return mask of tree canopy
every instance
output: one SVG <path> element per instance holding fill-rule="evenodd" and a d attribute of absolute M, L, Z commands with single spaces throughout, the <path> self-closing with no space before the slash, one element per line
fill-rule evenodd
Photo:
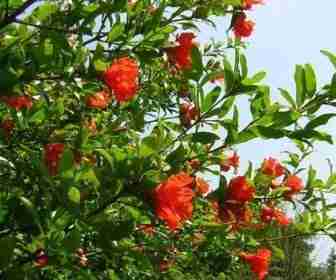
<path fill-rule="evenodd" d="M 263 82 L 267 72 L 250 73 L 244 51 L 256 25 L 248 16 L 262 4 L 262 0 L 96 0 L 2 0 L 0 7 L 0 278 L 10 279 L 241 279 L 244 271 L 260 280 L 277 277 L 277 271 L 271 267 L 284 257 L 293 246 L 293 238 L 323 234 L 335 239 L 336 229 L 332 211 L 336 207 L 327 198 L 336 191 L 336 175 L 330 162 L 330 175 L 325 181 L 319 178 L 316 166 L 312 163 L 307 170 L 302 167 L 308 156 L 321 141 L 333 144 L 333 137 L 322 129 L 336 114 L 332 112 L 336 99 L 336 73 L 331 73 L 330 83 L 318 86 L 314 67 L 309 63 L 295 66 L 295 92 L 279 89 L 282 99 L 274 101 L 271 88 Z M 238 145 L 259 138 L 261 148 L 264 140 L 286 138 L 293 142 L 298 149 L 281 162 L 271 155 L 262 162 L 250 164 L 246 171 L 239 168 L 240 160 L 237 150 Z M 199 44 L 197 38 L 202 23 L 215 27 L 217 17 L 227 17 L 229 26 L 220 26 L 223 35 L 222 40 Z M 322 53 L 336 67 L 336 55 L 324 49 Z M 244 113 L 249 115 L 250 121 L 247 125 L 239 119 Z M 240 99 L 248 100 L 249 108 L 237 106 Z M 303 252 L 308 252 L 307 243 L 297 242 Z M 290 218 L 288 213 L 296 213 L 296 218 Z"/>

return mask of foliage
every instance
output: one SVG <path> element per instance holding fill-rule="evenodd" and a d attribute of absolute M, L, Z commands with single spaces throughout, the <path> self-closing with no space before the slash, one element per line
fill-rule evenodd
<path fill-rule="evenodd" d="M 262 247 L 271 248 L 275 257 L 283 253 L 267 237 L 288 238 L 281 228 L 290 222 L 282 209 L 291 208 L 301 213 L 293 225 L 297 234 L 310 235 L 323 232 L 335 240 L 336 224 L 330 213 L 336 205 L 328 202 L 327 195 L 335 192 L 336 175 L 332 168 L 327 182 L 319 179 L 313 166 L 309 168 L 305 185 L 301 179 L 305 171 L 301 166 L 316 144 L 322 141 L 332 144 L 332 136 L 323 131 L 323 126 L 336 115 L 325 110 L 336 105 L 336 74 L 327 85 L 318 86 L 313 66 L 309 64 L 295 66 L 296 93 L 279 90 L 284 102 L 272 101 L 270 87 L 262 83 L 266 72 L 250 73 L 244 51 L 247 37 L 252 34 L 254 24 L 246 17 L 249 8 L 261 1 L 219 0 L 163 0 L 113 1 L 7 0 L 0 3 L 0 116 L 1 122 L 0 157 L 0 276 L 5 279 L 237 279 L 244 264 L 240 258 L 242 252 L 253 252 Z M 297 145 L 297 153 L 288 153 L 288 160 L 282 163 L 270 158 L 237 177 L 228 170 L 238 170 L 239 157 L 233 151 L 240 144 L 255 139 L 276 139 L 287 138 Z M 195 37 L 201 23 L 215 26 L 214 17 L 227 17 L 230 21 L 226 38 L 203 46 L 197 44 Z M 259 214 L 266 207 L 272 208 L 272 215 L 262 220 Z M 239 99 L 249 99 L 249 111 L 238 106 Z M 251 121 L 245 125 L 240 121 L 240 115 L 250 113 Z M 335 66 L 336 56 L 328 51 L 322 51 Z M 211 173 L 211 188 L 201 179 Z"/>

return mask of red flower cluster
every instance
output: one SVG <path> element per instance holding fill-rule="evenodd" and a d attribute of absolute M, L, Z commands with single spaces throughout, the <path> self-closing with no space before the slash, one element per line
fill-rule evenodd
<path fill-rule="evenodd" d="M 301 191 L 304 187 L 303 181 L 298 176 L 294 175 L 289 175 L 283 184 L 291 190 L 289 190 L 283 194 L 289 200 L 291 200 L 293 196 Z"/>
<path fill-rule="evenodd" d="M 253 216 L 252 212 L 248 206 L 248 202 L 252 200 L 255 194 L 255 190 L 248 182 L 244 176 L 239 176 L 234 178 L 230 181 L 225 199 L 222 203 L 216 201 L 212 203 L 216 215 L 219 221 L 229 225 L 232 231 L 235 231 L 242 227 L 245 227 L 251 225 L 252 216 Z"/>
<path fill-rule="evenodd" d="M 233 31 L 236 37 L 240 37 L 238 38 L 245 37 L 249 37 L 252 33 L 254 29 L 255 23 L 251 20 L 247 19 L 247 18 L 246 14 L 242 12 L 235 18 L 233 26 Z"/>
<path fill-rule="evenodd" d="M 291 219 L 288 218 L 284 212 L 279 209 L 273 207 L 265 206 L 262 209 L 260 216 L 261 220 L 265 223 L 271 223 L 272 221 L 276 221 L 279 225 L 283 226 L 287 226 L 291 223 Z"/>
<path fill-rule="evenodd" d="M 110 94 L 105 91 L 101 91 L 87 97 L 86 100 L 86 105 L 91 108 L 102 109 L 106 109 L 109 104 L 111 100 Z"/>
<path fill-rule="evenodd" d="M 190 219 L 192 215 L 193 210 L 193 206 L 192 201 L 194 197 L 193 187 L 194 181 L 192 177 L 185 173 L 181 172 L 168 178 L 165 182 L 161 183 L 154 191 L 154 196 L 155 210 L 156 214 L 160 219 L 164 220 L 170 229 L 174 230 L 181 226 L 184 221 Z"/>
<path fill-rule="evenodd" d="M 18 111 L 25 108 L 29 109 L 32 107 L 33 103 L 30 97 L 26 96 L 5 96 L 1 98 L 1 102 L 2 101 L 9 107 L 17 110 Z"/>
<path fill-rule="evenodd" d="M 200 115 L 199 111 L 194 104 L 187 102 L 185 102 L 180 105 L 180 118 L 183 125 L 187 127 L 190 127 L 192 121 L 198 119 Z"/>
<path fill-rule="evenodd" d="M 104 72 L 103 78 L 105 82 L 112 91 L 115 97 L 118 102 L 123 102 L 128 101 L 132 99 L 136 93 L 138 89 L 138 83 L 139 69 L 136 61 L 128 57 L 124 57 L 115 60 L 108 69 Z"/>
<path fill-rule="evenodd" d="M 264 0 L 244 0 L 243 3 L 243 9 L 248 10 L 252 9 L 254 5 L 263 4 L 264 4 Z"/>
<path fill-rule="evenodd" d="M 283 175 L 284 175 L 285 170 L 283 166 L 279 163 L 279 161 L 271 157 L 269 158 L 264 160 L 264 161 L 261 168 L 262 173 L 263 173 L 266 175 L 273 177 L 279 177 Z"/>
<path fill-rule="evenodd" d="M 242 204 L 251 201 L 254 197 L 255 193 L 255 189 L 252 187 L 244 176 L 240 176 L 233 178 L 230 182 L 228 187 L 227 198 L 226 196 L 227 201 L 231 201 Z"/>
<path fill-rule="evenodd" d="M 220 166 L 221 170 L 225 172 L 229 171 L 231 168 L 232 167 L 235 169 L 239 168 L 240 158 L 236 152 L 231 151 L 231 152 L 226 155 L 223 155 L 226 157 L 221 161 Z"/>
<path fill-rule="evenodd" d="M 4 134 L 7 139 L 7 141 L 10 137 L 14 128 L 15 128 L 15 124 L 13 120 L 9 119 L 6 119 L 2 121 L 0 125 L 1 129 L 2 129 Z"/>
<path fill-rule="evenodd" d="M 176 66 L 176 68 L 183 70 L 187 70 L 191 68 L 192 64 L 191 51 L 194 46 L 193 40 L 195 37 L 194 33 L 189 32 L 185 32 L 178 36 L 176 41 L 177 41 L 179 45 L 175 47 L 169 48 L 167 51 L 168 57 L 170 62 Z"/>
<path fill-rule="evenodd" d="M 53 144 L 49 144 L 45 145 L 44 150 L 44 161 L 46 166 L 47 166 L 50 176 L 54 176 L 57 175 L 58 171 L 59 160 L 60 160 L 64 150 L 64 144 L 62 143 L 51 143 Z"/>
<path fill-rule="evenodd" d="M 271 257 L 272 253 L 269 249 L 263 248 L 262 249 L 258 249 L 256 253 L 255 254 L 247 253 L 244 252 L 240 253 L 240 257 L 246 262 L 250 265 L 251 269 L 257 276 L 259 280 L 263 280 L 267 276 Z"/>

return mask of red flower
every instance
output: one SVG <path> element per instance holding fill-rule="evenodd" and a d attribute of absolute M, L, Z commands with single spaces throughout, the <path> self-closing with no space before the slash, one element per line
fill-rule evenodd
<path fill-rule="evenodd" d="M 220 166 L 222 171 L 226 172 L 230 170 L 231 166 L 232 167 L 235 169 L 239 168 L 240 158 L 236 152 L 231 151 L 229 154 L 225 155 L 225 159 L 221 161 Z"/>
<path fill-rule="evenodd" d="M 185 70 L 190 69 L 192 65 L 191 51 L 194 45 L 193 40 L 195 37 L 194 33 L 186 32 L 181 34 L 177 37 L 176 41 L 177 41 L 179 45 L 175 47 L 169 48 L 167 51 L 168 57 L 170 62 L 175 65 L 177 69 Z"/>
<path fill-rule="evenodd" d="M 31 108 L 33 104 L 31 99 L 27 96 L 5 96 L 0 99 L 7 105 L 7 106 L 17 110 L 18 111 L 24 108 L 30 109 Z"/>
<path fill-rule="evenodd" d="M 87 97 L 86 101 L 86 105 L 91 108 L 101 109 L 105 109 L 109 104 L 111 100 L 110 96 L 107 92 L 103 91 L 101 91 Z"/>
<path fill-rule="evenodd" d="M 43 249 L 38 249 L 35 253 L 35 259 L 34 263 L 36 267 L 41 268 L 42 268 L 48 265 L 48 257 Z"/>
<path fill-rule="evenodd" d="M 176 40 L 179 44 L 179 45 L 184 47 L 187 48 L 192 48 L 194 43 L 193 42 L 194 37 L 195 39 L 195 35 L 193 33 L 189 32 L 184 32 L 178 36 Z"/>
<path fill-rule="evenodd" d="M 44 150 L 44 161 L 46 166 L 47 166 L 50 176 L 54 176 L 57 174 L 58 170 L 59 160 L 60 160 L 64 150 L 64 144 L 62 143 L 51 143 L 53 144 L 49 144 L 45 145 Z"/>
<path fill-rule="evenodd" d="M 240 228 L 247 227 L 251 225 L 252 218 L 253 216 L 252 212 L 249 207 L 245 204 L 241 204 L 225 202 L 225 203 L 221 205 L 217 203 L 218 204 L 213 204 L 213 206 L 216 212 L 217 218 L 222 222 L 229 225 L 232 231 L 236 231 L 240 229 Z"/>
<path fill-rule="evenodd" d="M 262 209 L 260 217 L 263 222 L 266 223 L 271 223 L 272 221 L 276 221 L 279 225 L 284 226 L 288 226 L 291 222 L 291 221 L 285 214 L 285 213 L 280 210 L 273 207 L 264 206 Z"/>
<path fill-rule="evenodd" d="M 203 179 L 199 177 L 196 177 L 195 180 L 195 185 L 196 193 L 200 194 L 201 195 L 206 195 L 209 191 L 210 188 L 208 183 Z"/>
<path fill-rule="evenodd" d="M 1 124 L 0 125 L 0 126 L 3 131 L 5 136 L 6 136 L 7 140 L 9 139 L 11 135 L 14 128 L 15 128 L 15 124 L 13 120 L 9 119 L 4 119 L 6 120 L 3 120 Z"/>
<path fill-rule="evenodd" d="M 241 13 L 241 14 L 237 16 L 234 22 L 233 29 L 233 31 L 236 37 L 249 37 L 252 33 L 254 29 L 255 23 L 252 21 L 247 19 L 246 15 L 245 13 Z"/>
<path fill-rule="evenodd" d="M 156 214 L 160 219 L 164 220 L 170 229 L 174 230 L 181 226 L 184 221 L 191 218 L 193 209 L 192 201 L 194 196 L 193 187 L 193 178 L 187 174 L 183 172 L 178 174 L 170 177 L 164 182 L 157 186 L 154 192 L 154 196 L 155 210 Z"/>
<path fill-rule="evenodd" d="M 244 203 L 250 201 L 254 198 L 255 193 L 255 189 L 251 186 L 244 176 L 240 176 L 233 178 L 230 182 L 228 188 L 227 197 L 227 201 L 234 201 L 240 203 Z"/>
<path fill-rule="evenodd" d="M 302 179 L 295 175 L 289 175 L 284 183 L 284 185 L 290 189 L 290 190 L 284 193 L 285 197 L 290 200 L 293 196 L 294 195 L 298 193 L 303 189 L 304 185 Z"/>
<path fill-rule="evenodd" d="M 181 121 L 184 126 L 188 127 L 190 126 L 192 121 L 198 119 L 200 114 L 199 111 L 195 105 L 191 103 L 185 102 L 180 105 L 180 115 Z"/>
<path fill-rule="evenodd" d="M 264 160 L 264 161 L 261 168 L 262 173 L 263 173 L 269 176 L 276 177 L 282 176 L 284 173 L 284 168 L 279 162 L 279 161 L 271 157 L 269 158 Z"/>
<path fill-rule="evenodd" d="M 242 252 L 244 253 L 240 253 L 240 257 L 246 262 L 250 265 L 252 272 L 254 272 L 257 276 L 259 280 L 263 280 L 267 276 L 271 257 L 272 253 L 269 249 L 263 248 L 262 249 L 258 249 L 256 253 L 254 254 L 248 253 Z"/>
<path fill-rule="evenodd" d="M 243 5 L 243 9 L 248 10 L 252 9 L 254 5 L 263 4 L 264 4 L 264 1 L 262 0 L 244 0 Z"/>
<path fill-rule="evenodd" d="M 108 69 L 104 72 L 103 78 L 105 82 L 112 91 L 115 97 L 118 102 L 123 102 L 128 101 L 132 99 L 136 93 L 138 89 L 138 83 L 139 69 L 136 61 L 128 57 L 124 57 L 114 61 Z"/>

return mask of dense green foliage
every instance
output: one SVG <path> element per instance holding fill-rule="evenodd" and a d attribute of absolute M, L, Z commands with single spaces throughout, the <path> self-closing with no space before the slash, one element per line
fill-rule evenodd
<path fill-rule="evenodd" d="M 318 86 L 312 64 L 297 65 L 295 73 L 296 93 L 281 89 L 282 101 L 273 101 L 270 87 L 262 83 L 266 72 L 249 73 L 247 59 L 244 55 L 245 40 L 232 36 L 231 29 L 244 8 L 241 0 L 140 0 L 136 1 L 116 0 L 71 0 L 0 0 L 0 115 L 1 125 L 0 148 L 0 279 L 7 279 L 205 279 L 242 279 L 241 274 L 247 266 L 240 261 L 239 253 L 266 246 L 274 252 L 271 273 L 292 273 L 284 259 L 293 248 L 298 255 L 310 252 L 305 242 L 291 242 L 291 234 L 309 236 L 318 233 L 336 237 L 336 222 L 331 213 L 335 205 L 327 200 L 328 194 L 336 192 L 336 174 L 331 166 L 329 179 L 320 180 L 313 166 L 306 170 L 300 168 L 318 142 L 333 143 L 332 136 L 323 131 L 323 126 L 336 114 L 328 112 L 336 102 L 336 73 L 327 85 Z M 252 139 L 266 140 L 287 138 L 297 145 L 297 152 L 288 154 L 288 160 L 284 161 L 284 177 L 278 188 L 271 188 L 273 176 L 265 175 L 260 163 L 240 171 L 254 187 L 256 193 L 249 205 L 253 213 L 252 226 L 233 231 L 228 223 L 219 220 L 211 204 L 215 200 L 222 202 L 226 196 L 230 180 L 236 174 L 220 170 L 227 152 Z M 152 190 L 172 175 L 183 172 L 192 176 L 211 178 L 212 190 L 207 196 L 195 195 L 193 202 L 193 216 L 176 230 L 171 230 L 157 213 Z M 112 89 L 105 108 L 89 106 L 88 98 L 97 92 L 108 91 L 104 74 L 114 61 L 125 57 L 136 62 L 139 72 L 136 92 L 128 102 L 118 102 Z M 204 46 L 193 43 L 190 47 L 190 67 L 185 69 L 176 66 L 169 55 L 176 46 L 180 33 L 187 31 L 197 34 L 199 23 L 214 25 L 215 17 L 227 17 L 231 22 L 221 42 L 210 42 Z M 259 227 L 261 207 L 270 203 L 299 213 L 290 232 L 273 223 Z M 295 197 L 285 198 L 289 191 L 284 184 L 291 173 L 307 178 L 303 191 Z M 46 144 L 64 144 L 63 152 L 48 158 Z M 196 110 L 186 117 L 181 109 L 183 103 L 192 104 Z M 147 233 L 140 228 L 142 224 L 152 225 L 155 233 Z M 249 108 L 239 108 L 237 102 L 242 99 L 249 100 Z M 336 56 L 329 52 L 323 52 L 336 68 Z M 243 114 L 249 114 L 250 122 L 244 125 L 239 118 Z M 12 98 L 27 97 L 23 103 L 13 105 Z M 198 160 L 197 169 L 189 163 Z M 298 264 L 302 270 L 308 264 Z"/>

